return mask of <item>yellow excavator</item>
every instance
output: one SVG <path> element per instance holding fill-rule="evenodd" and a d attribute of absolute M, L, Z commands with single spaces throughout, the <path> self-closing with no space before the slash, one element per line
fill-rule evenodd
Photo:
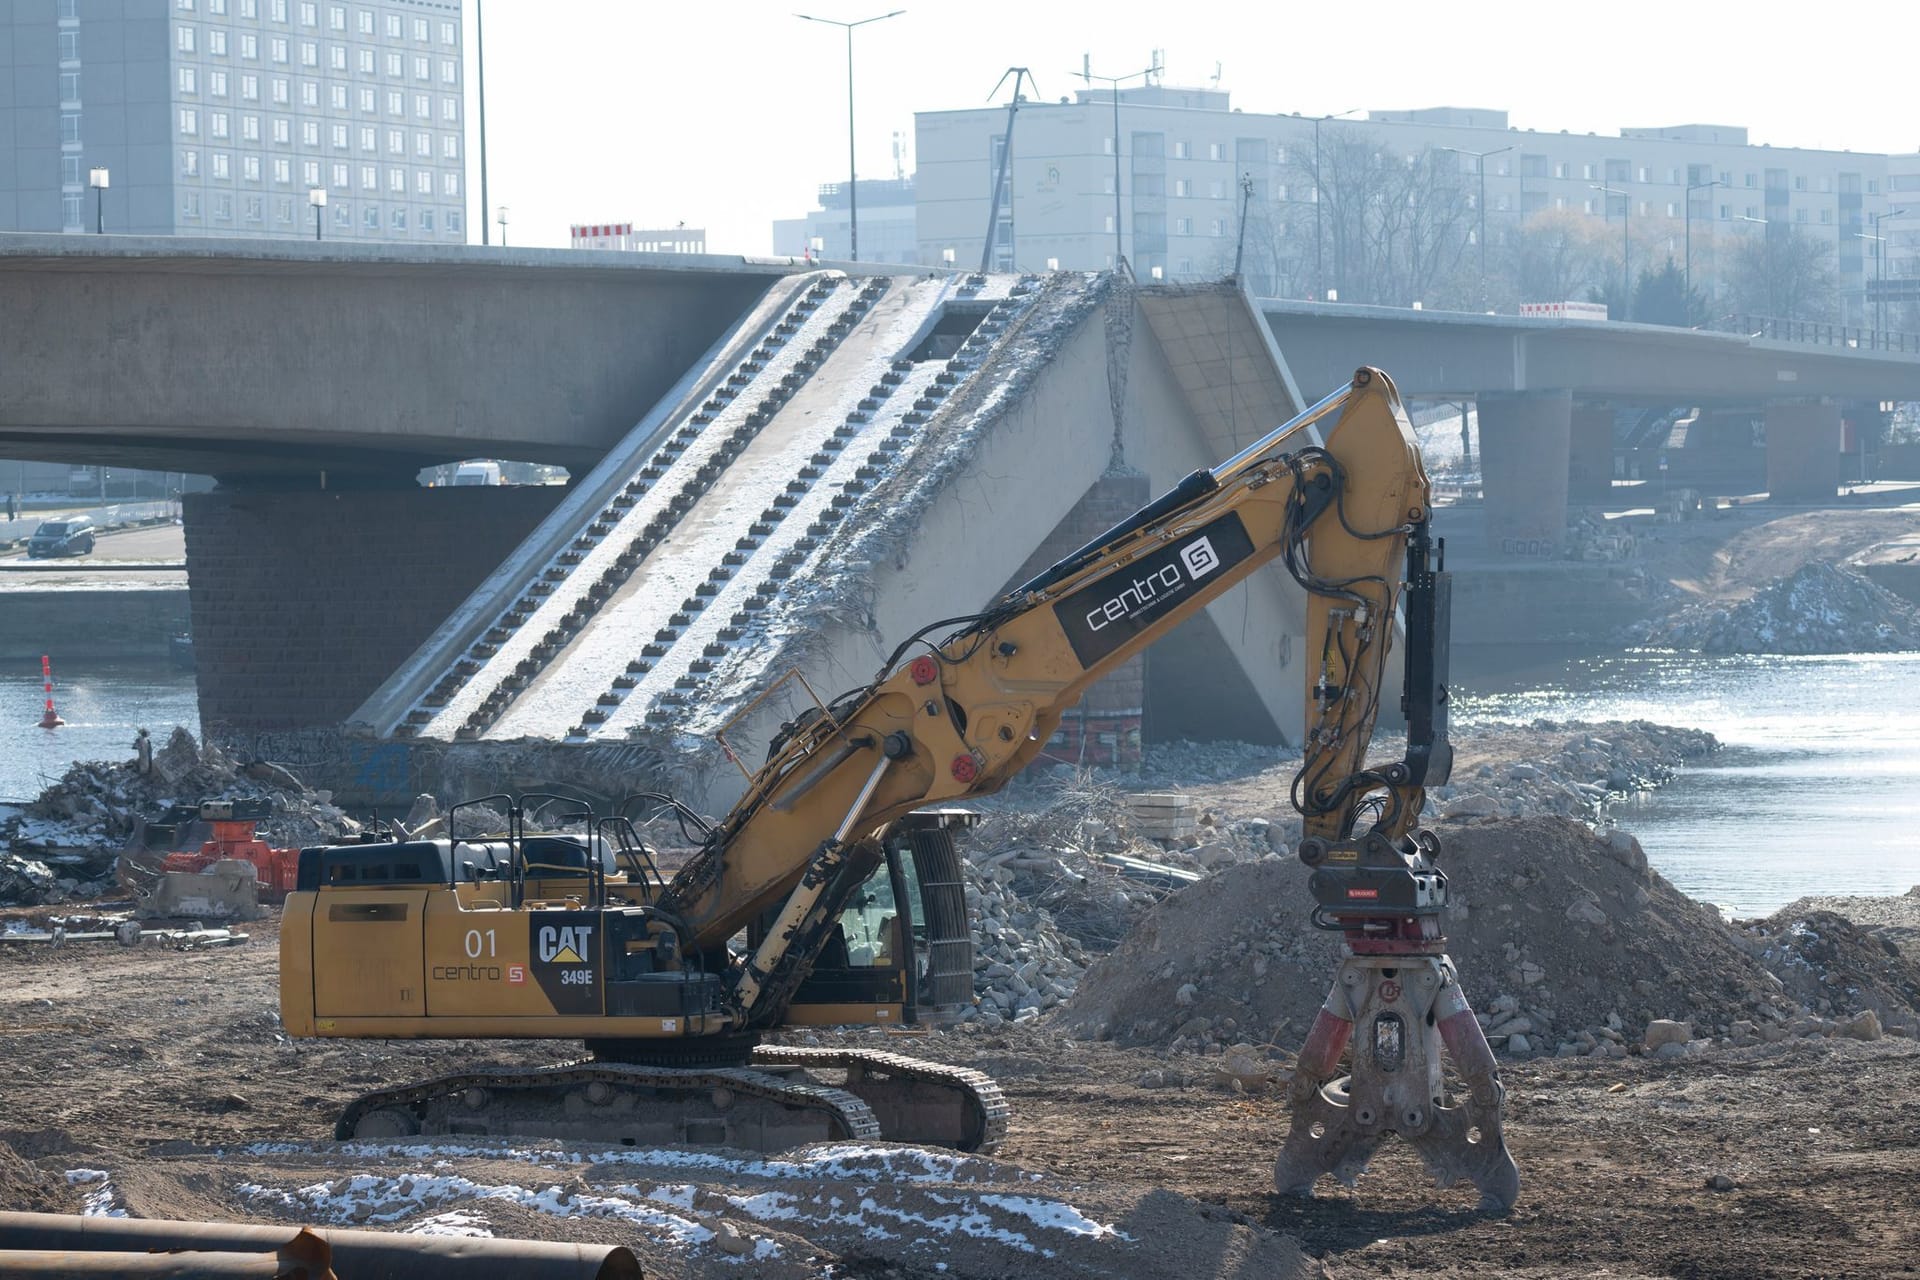
<path fill-rule="evenodd" d="M 972 948 L 953 803 L 994 792 L 1030 764 L 1087 686 L 1276 557 L 1308 594 L 1304 761 L 1294 784 L 1318 925 L 1344 934 L 1349 956 L 1303 1051 L 1293 1084 L 1293 1129 L 1275 1172 L 1279 1190 L 1306 1194 L 1322 1172 L 1351 1181 L 1387 1132 L 1412 1140 L 1442 1181 L 1467 1176 L 1493 1208 L 1511 1205 L 1518 1179 L 1500 1132 L 1502 1093 L 1491 1055 L 1447 961 L 1437 926 L 1446 898 L 1435 839 L 1417 826 L 1427 783 L 1445 781 L 1447 581 L 1430 534 L 1430 486 L 1397 391 L 1383 372 L 1361 368 L 1351 382 L 1220 465 L 1197 472 L 1113 528 L 975 614 L 934 622 L 900 644 L 873 681 L 784 724 L 733 810 L 712 825 L 663 796 L 642 801 L 676 811 L 697 851 L 670 879 L 623 813 L 597 817 L 560 797 L 487 797 L 490 834 L 461 836 L 458 808 L 443 840 L 388 839 L 302 850 L 297 891 L 287 899 L 281 942 L 281 1017 L 295 1037 L 581 1038 L 589 1057 L 541 1069 L 483 1069 L 371 1092 L 348 1103 L 335 1129 L 341 1139 L 437 1134 L 538 1135 L 608 1142 L 713 1144 L 767 1150 L 819 1139 L 874 1138 L 990 1151 L 1006 1133 L 1007 1105 L 987 1076 L 891 1053 L 762 1045 L 762 1035 L 785 1025 L 938 1023 L 972 1001 Z M 1397 621 L 1405 628 L 1406 757 L 1380 766 L 1365 763 Z M 1440 1070 L 1443 1042 L 1467 1093 L 1452 1104 Z"/>

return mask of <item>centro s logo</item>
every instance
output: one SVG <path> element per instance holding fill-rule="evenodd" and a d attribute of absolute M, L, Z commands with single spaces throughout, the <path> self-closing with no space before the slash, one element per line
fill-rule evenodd
<path fill-rule="evenodd" d="M 1221 561 L 1208 537 L 1202 536 L 1181 550 L 1181 557 L 1191 578 L 1196 580 L 1220 567 Z"/>
<path fill-rule="evenodd" d="M 538 933 L 536 951 L 539 960 L 545 963 L 584 964 L 590 948 L 590 939 L 595 926 L 585 925 L 567 926 L 543 926 Z"/>

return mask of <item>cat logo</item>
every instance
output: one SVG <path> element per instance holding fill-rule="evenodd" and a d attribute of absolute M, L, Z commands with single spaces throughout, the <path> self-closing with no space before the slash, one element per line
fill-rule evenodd
<path fill-rule="evenodd" d="M 586 962 L 586 956 L 590 949 L 590 939 L 595 927 L 590 925 L 571 925 L 567 926 L 544 926 L 538 931 L 537 956 L 544 963 L 581 964 Z"/>

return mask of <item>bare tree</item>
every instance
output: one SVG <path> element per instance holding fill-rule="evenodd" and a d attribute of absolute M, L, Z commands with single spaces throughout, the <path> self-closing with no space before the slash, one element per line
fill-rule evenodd
<path fill-rule="evenodd" d="M 1291 224 L 1295 237 L 1308 237 L 1303 259 L 1324 260 L 1325 282 L 1344 301 L 1405 305 L 1417 299 L 1441 305 L 1465 305 L 1473 292 L 1460 274 L 1476 222 L 1468 185 L 1455 158 L 1430 148 L 1409 156 L 1391 152 L 1374 136 L 1358 129 L 1329 128 L 1322 135 L 1317 176 L 1321 203 L 1316 227 L 1311 204 L 1301 202 Z M 1310 151 L 1296 155 L 1287 168 L 1291 185 L 1309 194 L 1315 187 L 1314 156 Z"/>
<path fill-rule="evenodd" d="M 1748 315 L 1829 322 L 1837 317 L 1839 310 L 1833 245 L 1788 227 L 1776 235 L 1771 226 L 1764 233 L 1746 240 L 1728 254 L 1729 266 L 1726 276 L 1727 296 L 1736 312 Z"/>

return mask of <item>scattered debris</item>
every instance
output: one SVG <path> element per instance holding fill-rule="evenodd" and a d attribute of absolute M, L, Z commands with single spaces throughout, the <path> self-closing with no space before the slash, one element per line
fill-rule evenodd
<path fill-rule="evenodd" d="M 1750 598 L 1736 604 L 1700 602 L 1688 605 L 1668 617 L 1636 624 L 1627 630 L 1630 642 L 1652 646 L 1715 653 L 1812 654 L 1920 650 L 1920 609 L 1848 568 L 1810 561 L 1790 576 L 1774 580 Z"/>

